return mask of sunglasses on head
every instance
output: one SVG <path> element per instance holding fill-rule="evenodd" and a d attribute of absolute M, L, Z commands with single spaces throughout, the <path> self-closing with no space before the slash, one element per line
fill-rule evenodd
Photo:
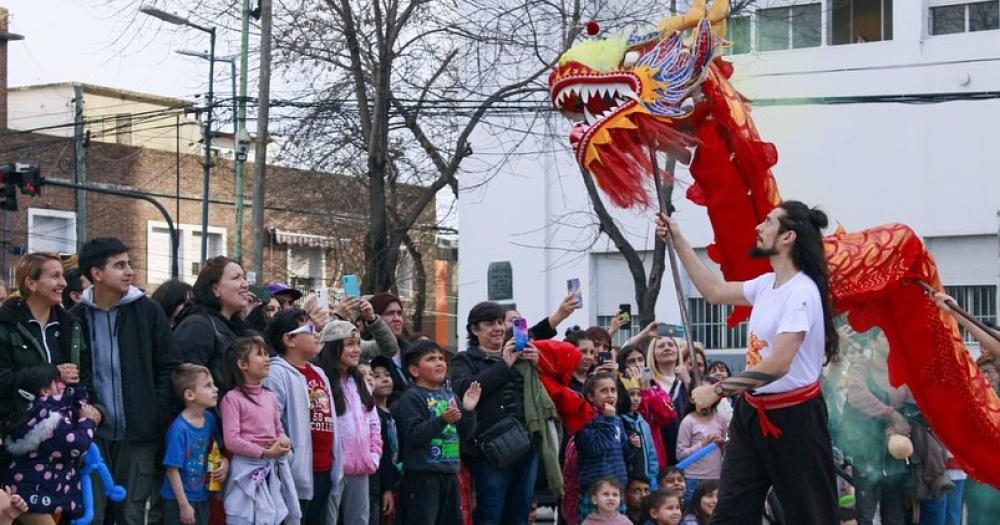
<path fill-rule="evenodd" d="M 318 333 L 315 327 L 313 324 L 306 324 L 286 333 L 286 335 L 296 335 L 305 333 L 312 334 Z"/>

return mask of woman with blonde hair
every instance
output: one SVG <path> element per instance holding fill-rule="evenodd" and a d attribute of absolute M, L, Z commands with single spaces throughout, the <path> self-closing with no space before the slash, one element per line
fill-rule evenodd
<path fill-rule="evenodd" d="M 62 381 L 69 385 L 83 383 L 92 394 L 90 353 L 79 321 L 61 307 L 62 292 L 66 285 L 62 264 L 58 255 L 51 253 L 38 252 L 25 255 L 18 262 L 15 269 L 15 284 L 18 290 L 0 306 L 0 413 L 12 413 L 16 394 L 13 380 L 19 370 L 39 364 L 53 364 L 57 366 Z"/>
<path fill-rule="evenodd" d="M 673 465 L 677 463 L 676 450 L 677 438 L 680 422 L 689 410 L 689 389 L 690 377 L 686 368 L 680 365 L 680 354 L 686 350 L 686 343 L 671 337 L 662 336 L 653 338 L 650 342 L 647 351 L 646 362 L 651 371 L 652 381 L 656 384 L 670 396 L 678 419 L 671 424 L 661 427 L 662 436 L 667 456 L 667 465 Z"/>

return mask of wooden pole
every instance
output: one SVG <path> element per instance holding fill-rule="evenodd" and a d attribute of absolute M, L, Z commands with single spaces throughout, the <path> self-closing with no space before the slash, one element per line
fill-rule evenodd
<path fill-rule="evenodd" d="M 692 367 L 692 381 L 695 388 L 701 385 L 701 376 L 698 366 L 693 342 L 691 325 L 685 297 L 682 289 L 679 269 L 674 242 L 669 228 L 667 228 L 666 247 L 670 262 L 675 291 L 678 302 L 685 338 L 688 348 L 688 353 Z M 668 193 L 672 192 L 673 183 L 672 179 L 667 183 L 666 187 L 661 179 L 655 147 L 650 143 L 649 153 L 660 212 L 668 216 L 672 215 L 673 209 L 670 205 Z"/>

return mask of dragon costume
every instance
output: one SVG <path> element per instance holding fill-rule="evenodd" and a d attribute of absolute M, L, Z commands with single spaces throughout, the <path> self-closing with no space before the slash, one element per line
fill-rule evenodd
<path fill-rule="evenodd" d="M 734 67 L 717 55 L 723 46 L 728 0 L 714 0 L 708 9 L 705 0 L 696 0 L 688 13 L 666 19 L 653 31 L 632 35 L 614 35 L 582 41 L 565 52 L 549 78 L 551 104 L 574 122 L 569 136 L 576 160 L 617 207 L 649 206 L 648 183 L 656 173 L 650 151 L 665 152 L 689 167 L 694 182 L 685 193 L 690 201 L 706 207 L 715 238 L 706 251 L 728 281 L 746 281 L 771 270 L 768 260 L 748 257 L 756 240 L 754 228 L 782 200 L 770 168 L 778 161 L 776 148 L 759 137 L 745 99 L 729 82 Z M 892 385 L 907 384 L 925 419 L 971 477 L 1000 486 L 1000 399 L 977 368 L 962 341 L 955 321 L 939 309 L 914 281 L 919 280 L 941 290 L 940 278 L 934 260 L 917 235 L 904 224 L 887 224 L 856 233 L 840 230 L 824 239 L 834 310 L 845 315 L 854 330 L 862 333 L 876 326 L 884 331 L 890 344 L 889 367 Z M 749 307 L 736 308 L 729 320 L 731 326 L 749 317 Z"/>

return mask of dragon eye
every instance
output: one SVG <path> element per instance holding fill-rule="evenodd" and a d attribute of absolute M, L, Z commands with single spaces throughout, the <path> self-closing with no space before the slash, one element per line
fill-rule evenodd
<path fill-rule="evenodd" d="M 630 51 L 625 54 L 623 61 L 623 66 L 627 68 L 633 67 L 638 61 L 640 57 L 640 53 L 637 51 Z"/>

